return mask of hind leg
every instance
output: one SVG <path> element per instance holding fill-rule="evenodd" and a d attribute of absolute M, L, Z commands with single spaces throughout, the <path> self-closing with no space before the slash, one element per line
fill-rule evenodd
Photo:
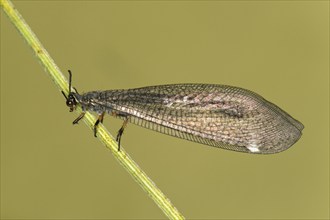
<path fill-rule="evenodd" d="M 116 140 L 118 143 L 118 151 L 120 151 L 120 146 L 121 138 L 125 128 L 126 127 L 128 123 L 129 117 L 126 117 L 121 128 L 119 130 L 117 134 Z"/>

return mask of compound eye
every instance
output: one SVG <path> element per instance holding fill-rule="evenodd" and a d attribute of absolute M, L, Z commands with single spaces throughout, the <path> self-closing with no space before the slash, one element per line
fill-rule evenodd
<path fill-rule="evenodd" d="M 67 100 L 67 102 L 66 103 L 68 107 L 72 107 L 74 104 L 75 103 L 71 100 Z"/>

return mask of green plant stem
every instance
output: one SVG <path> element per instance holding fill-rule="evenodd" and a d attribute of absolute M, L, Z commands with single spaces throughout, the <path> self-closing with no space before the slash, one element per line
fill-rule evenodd
<path fill-rule="evenodd" d="M 103 125 L 98 127 L 98 137 L 103 144 L 108 148 L 109 148 L 115 157 L 126 170 L 133 178 L 155 202 L 168 218 L 173 219 L 184 219 L 184 216 L 175 208 L 167 197 L 163 194 L 143 171 L 130 157 L 122 147 L 120 152 L 116 142 Z M 64 91 L 68 95 L 68 82 L 55 63 L 48 53 L 19 13 L 14 7 L 10 0 L 1 0 L 1 4 L 2 8 L 17 29 L 32 49 L 37 58 L 43 66 L 60 91 Z M 95 118 L 91 113 L 87 112 L 83 120 L 87 124 L 90 129 L 93 129 Z M 81 113 L 81 108 L 79 108 L 75 111 L 79 114 Z"/>

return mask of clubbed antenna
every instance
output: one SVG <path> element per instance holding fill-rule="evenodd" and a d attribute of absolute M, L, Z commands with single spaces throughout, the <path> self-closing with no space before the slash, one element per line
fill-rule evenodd
<path fill-rule="evenodd" d="M 68 70 L 69 74 L 69 97 L 71 93 L 72 76 L 71 70 Z M 64 92 L 62 90 L 62 93 L 64 96 L 67 101 L 68 99 L 68 98 Z"/>
<path fill-rule="evenodd" d="M 69 94 L 71 94 L 71 87 L 72 79 L 72 75 L 71 70 L 68 70 L 69 74 Z"/>
<path fill-rule="evenodd" d="M 63 91 L 62 92 L 62 93 L 66 99 L 66 105 L 70 108 L 70 112 L 71 112 L 76 108 L 77 102 L 74 96 L 74 94 L 71 90 L 72 78 L 72 74 L 70 70 L 68 70 L 69 74 L 69 93 L 67 97 Z"/>

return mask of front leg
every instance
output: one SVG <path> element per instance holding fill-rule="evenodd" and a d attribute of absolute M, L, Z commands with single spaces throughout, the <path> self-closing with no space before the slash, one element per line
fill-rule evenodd
<path fill-rule="evenodd" d="M 78 124 L 79 121 L 84 117 L 85 113 L 86 112 L 82 112 L 73 122 L 73 124 Z"/>

